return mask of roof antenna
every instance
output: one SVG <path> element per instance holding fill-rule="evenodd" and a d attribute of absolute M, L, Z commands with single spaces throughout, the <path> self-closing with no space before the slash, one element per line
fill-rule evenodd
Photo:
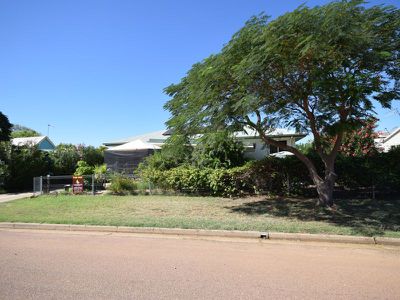
<path fill-rule="evenodd" d="M 53 128 L 55 127 L 50 124 L 48 124 L 47 127 L 48 127 L 47 130 L 47 137 L 49 137 L 49 133 L 50 127 L 54 127 Z"/>

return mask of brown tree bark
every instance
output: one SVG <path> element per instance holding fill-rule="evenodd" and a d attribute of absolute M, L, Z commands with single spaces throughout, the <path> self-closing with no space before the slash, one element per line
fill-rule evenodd
<path fill-rule="evenodd" d="M 267 136 L 260 124 L 260 115 L 257 113 L 258 120 L 257 124 L 253 122 L 247 117 L 247 124 L 257 130 L 261 138 L 266 144 L 275 146 L 290 152 L 294 154 L 298 159 L 304 163 L 308 170 L 311 178 L 316 188 L 318 195 L 318 205 L 332 207 L 334 203 L 333 193 L 335 181 L 337 177 L 334 170 L 334 163 L 339 150 L 342 139 L 342 135 L 341 133 L 336 136 L 334 144 L 330 153 L 326 154 L 323 150 L 320 141 L 319 136 L 317 136 L 317 151 L 324 164 L 325 168 L 324 176 L 322 177 L 318 174 L 317 170 L 313 162 L 296 148 L 288 145 L 283 145 L 276 141 L 272 138 Z"/>

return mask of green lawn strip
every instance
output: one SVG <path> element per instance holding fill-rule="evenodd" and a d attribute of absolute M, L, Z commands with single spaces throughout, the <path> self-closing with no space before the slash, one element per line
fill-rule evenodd
<path fill-rule="evenodd" d="M 338 210 L 334 212 L 315 207 L 313 199 L 276 198 L 256 197 L 233 199 L 206 197 L 172 196 L 72 196 L 61 195 L 57 196 L 41 196 L 37 198 L 17 200 L 0 204 L 0 222 L 20 222 L 104 225 L 148 227 L 211 229 L 268 231 L 300 233 L 316 233 L 350 235 L 376 235 L 392 237 L 400 237 L 399 221 L 399 201 L 382 202 L 369 200 L 347 200 L 337 201 Z"/>

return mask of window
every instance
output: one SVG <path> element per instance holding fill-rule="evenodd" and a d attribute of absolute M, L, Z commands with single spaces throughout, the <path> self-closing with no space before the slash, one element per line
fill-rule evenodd
<path fill-rule="evenodd" d="M 274 146 L 275 145 L 270 145 L 270 154 L 276 153 L 282 151 L 284 151 L 278 147 Z M 285 140 L 283 141 L 278 141 L 278 143 L 283 145 L 287 145 L 287 141 Z"/>

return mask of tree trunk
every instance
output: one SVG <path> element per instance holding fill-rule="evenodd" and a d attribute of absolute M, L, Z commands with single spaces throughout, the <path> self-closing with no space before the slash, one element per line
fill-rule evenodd
<path fill-rule="evenodd" d="M 316 184 L 316 186 L 317 192 L 319 197 L 318 202 L 319 205 L 324 206 L 332 207 L 334 203 L 333 198 L 333 196 L 334 180 L 329 178 Z"/>
<path fill-rule="evenodd" d="M 319 175 L 315 166 L 313 162 L 309 158 L 294 147 L 287 145 L 283 145 L 283 146 L 273 139 L 267 136 L 266 136 L 265 132 L 258 127 L 250 121 L 248 121 L 250 125 L 258 131 L 263 140 L 266 144 L 273 145 L 279 147 L 294 154 L 298 159 L 304 163 L 308 170 L 311 178 L 316 187 L 319 198 L 318 201 L 318 205 L 332 207 L 334 203 L 333 198 L 333 190 L 335 181 L 337 176 L 334 171 L 334 166 L 335 160 L 338 150 L 342 136 L 340 135 L 335 143 L 334 149 L 332 151 L 330 155 L 321 154 L 320 156 L 325 166 L 325 175 L 323 178 Z"/>

